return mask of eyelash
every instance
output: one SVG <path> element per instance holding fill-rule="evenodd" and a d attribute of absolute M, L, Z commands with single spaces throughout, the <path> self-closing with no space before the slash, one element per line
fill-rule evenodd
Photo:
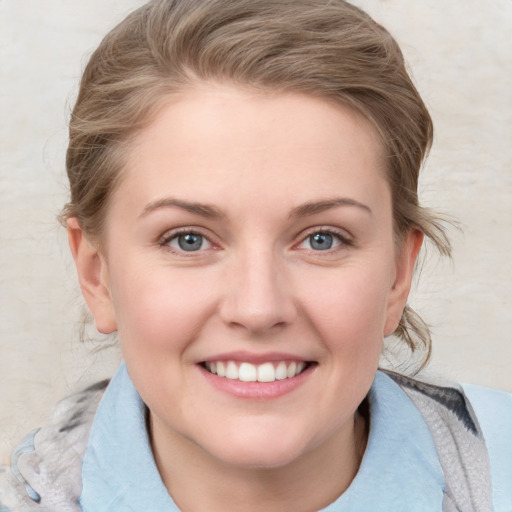
<path fill-rule="evenodd" d="M 305 242 L 311 237 L 318 234 L 331 236 L 335 238 L 339 241 L 339 246 L 322 250 L 304 249 L 319 254 L 323 253 L 330 254 L 343 248 L 352 247 L 355 243 L 344 231 L 338 230 L 331 227 L 317 227 L 301 233 L 299 242 L 293 245 L 297 247 Z M 192 251 L 179 250 L 171 246 L 170 243 L 182 235 L 193 235 L 201 237 L 214 247 L 217 245 L 206 235 L 196 228 L 186 228 L 180 228 L 171 232 L 166 232 L 158 241 L 159 246 L 179 255 L 189 257 L 197 253 L 204 252 L 204 250 Z"/>
<path fill-rule="evenodd" d="M 346 232 L 341 230 L 336 229 L 331 227 L 316 227 L 306 231 L 305 233 L 301 234 L 301 241 L 295 246 L 299 246 L 305 242 L 311 237 L 318 234 L 325 235 L 329 235 L 335 238 L 340 242 L 339 246 L 323 250 L 306 249 L 316 254 L 321 253 L 331 254 L 336 251 L 345 248 L 354 246 L 354 242 L 352 238 L 348 236 Z"/>
<path fill-rule="evenodd" d="M 208 242 L 214 247 L 216 246 L 209 237 L 199 230 L 195 228 L 189 228 L 185 227 L 174 230 L 171 232 L 167 232 L 161 237 L 158 242 L 159 246 L 169 251 L 179 255 L 188 257 L 192 256 L 196 253 L 204 252 L 200 250 L 198 251 L 191 251 L 179 250 L 171 246 L 170 243 L 175 239 L 182 235 L 193 235 L 201 237 Z"/>

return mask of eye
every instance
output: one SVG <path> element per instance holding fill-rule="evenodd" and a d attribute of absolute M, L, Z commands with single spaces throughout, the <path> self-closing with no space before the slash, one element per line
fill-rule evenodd
<path fill-rule="evenodd" d="M 212 247 L 212 243 L 207 238 L 200 234 L 192 232 L 183 232 L 170 237 L 165 240 L 164 244 L 178 251 L 193 252 L 209 249 Z"/>
<path fill-rule="evenodd" d="M 308 241 L 311 248 L 315 250 L 326 250 L 331 249 L 334 243 L 334 238 L 331 234 L 327 233 L 316 233 L 308 237 Z"/>
<path fill-rule="evenodd" d="M 334 249 L 343 245 L 350 245 L 350 241 L 344 236 L 338 233 L 326 230 L 319 230 L 309 234 L 299 245 L 298 248 L 316 251 L 326 251 Z"/>

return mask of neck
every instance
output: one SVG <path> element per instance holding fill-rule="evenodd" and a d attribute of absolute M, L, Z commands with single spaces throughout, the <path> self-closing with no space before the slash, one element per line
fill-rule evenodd
<path fill-rule="evenodd" d="M 249 512 L 281 512 L 285 510 L 299 510 L 310 511 L 322 509 L 334 501 L 347 489 L 357 473 L 366 446 L 368 421 L 356 411 L 349 428 L 336 433 L 324 443 L 285 466 L 274 468 L 242 468 L 230 465 L 204 452 L 200 447 L 188 440 L 180 439 L 166 432 L 164 440 L 157 421 L 150 416 L 150 432 L 155 460 L 163 481 L 175 502 L 183 512 L 195 512 L 201 510 L 228 512 L 242 510 Z"/>

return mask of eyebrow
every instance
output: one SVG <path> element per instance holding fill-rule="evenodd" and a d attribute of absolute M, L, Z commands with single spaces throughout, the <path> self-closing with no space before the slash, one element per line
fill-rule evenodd
<path fill-rule="evenodd" d="M 299 218 L 314 215 L 325 211 L 334 208 L 347 206 L 356 207 L 373 216 L 372 210 L 366 205 L 350 198 L 334 198 L 313 202 L 307 202 L 294 208 L 290 214 L 290 218 Z"/>
<path fill-rule="evenodd" d="M 139 219 L 144 217 L 156 210 L 164 208 L 179 208 L 196 215 L 207 218 L 219 219 L 225 217 L 225 216 L 219 209 L 214 206 L 196 202 L 190 202 L 173 198 L 164 198 L 152 202 L 147 205 L 139 216 Z"/>
<path fill-rule="evenodd" d="M 225 214 L 215 206 L 207 204 L 195 202 L 190 202 L 173 198 L 164 198 L 152 202 L 147 205 L 139 216 L 139 219 L 144 217 L 156 210 L 164 208 L 179 208 L 196 215 L 207 218 L 216 219 L 225 218 Z M 312 202 L 307 202 L 292 209 L 288 218 L 300 218 L 317 214 L 333 208 L 348 206 L 357 207 L 372 215 L 371 209 L 366 205 L 350 198 L 335 198 Z"/>

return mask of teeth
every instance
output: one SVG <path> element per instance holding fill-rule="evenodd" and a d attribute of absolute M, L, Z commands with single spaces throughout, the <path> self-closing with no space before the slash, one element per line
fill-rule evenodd
<path fill-rule="evenodd" d="M 260 382 L 272 382 L 276 380 L 276 371 L 271 363 L 264 363 L 266 364 L 259 365 L 257 369 L 257 380 Z"/>
<path fill-rule="evenodd" d="M 210 363 L 210 372 L 211 370 L 211 366 L 214 365 L 216 366 L 216 373 L 221 377 L 225 377 L 226 375 L 226 370 L 225 366 L 223 362 L 219 362 L 215 363 Z"/>
<path fill-rule="evenodd" d="M 287 371 L 287 377 L 290 378 L 294 377 L 296 374 L 296 370 L 297 366 L 295 362 L 293 362 L 288 366 Z"/>
<path fill-rule="evenodd" d="M 287 378 L 288 377 L 287 372 L 287 368 L 286 363 L 282 362 L 280 362 L 277 367 L 276 370 L 275 375 L 277 380 L 283 380 Z"/>
<path fill-rule="evenodd" d="M 237 365 L 232 361 L 229 361 L 227 365 L 226 374 L 226 378 L 236 380 L 240 379 L 239 378 L 239 373 Z"/>
<path fill-rule="evenodd" d="M 256 382 L 258 375 L 258 369 L 253 365 L 249 363 L 243 362 L 240 366 L 238 370 L 238 380 L 246 382 Z"/>
<path fill-rule="evenodd" d="M 220 377 L 247 382 L 273 382 L 276 380 L 283 380 L 287 378 L 292 378 L 298 375 L 306 368 L 306 362 L 295 362 L 287 363 L 282 361 L 275 365 L 270 362 L 264 363 L 260 365 L 254 365 L 247 362 L 243 362 L 238 365 L 233 361 L 219 361 L 215 362 L 207 362 L 205 366 L 212 374 L 216 374 Z"/>

